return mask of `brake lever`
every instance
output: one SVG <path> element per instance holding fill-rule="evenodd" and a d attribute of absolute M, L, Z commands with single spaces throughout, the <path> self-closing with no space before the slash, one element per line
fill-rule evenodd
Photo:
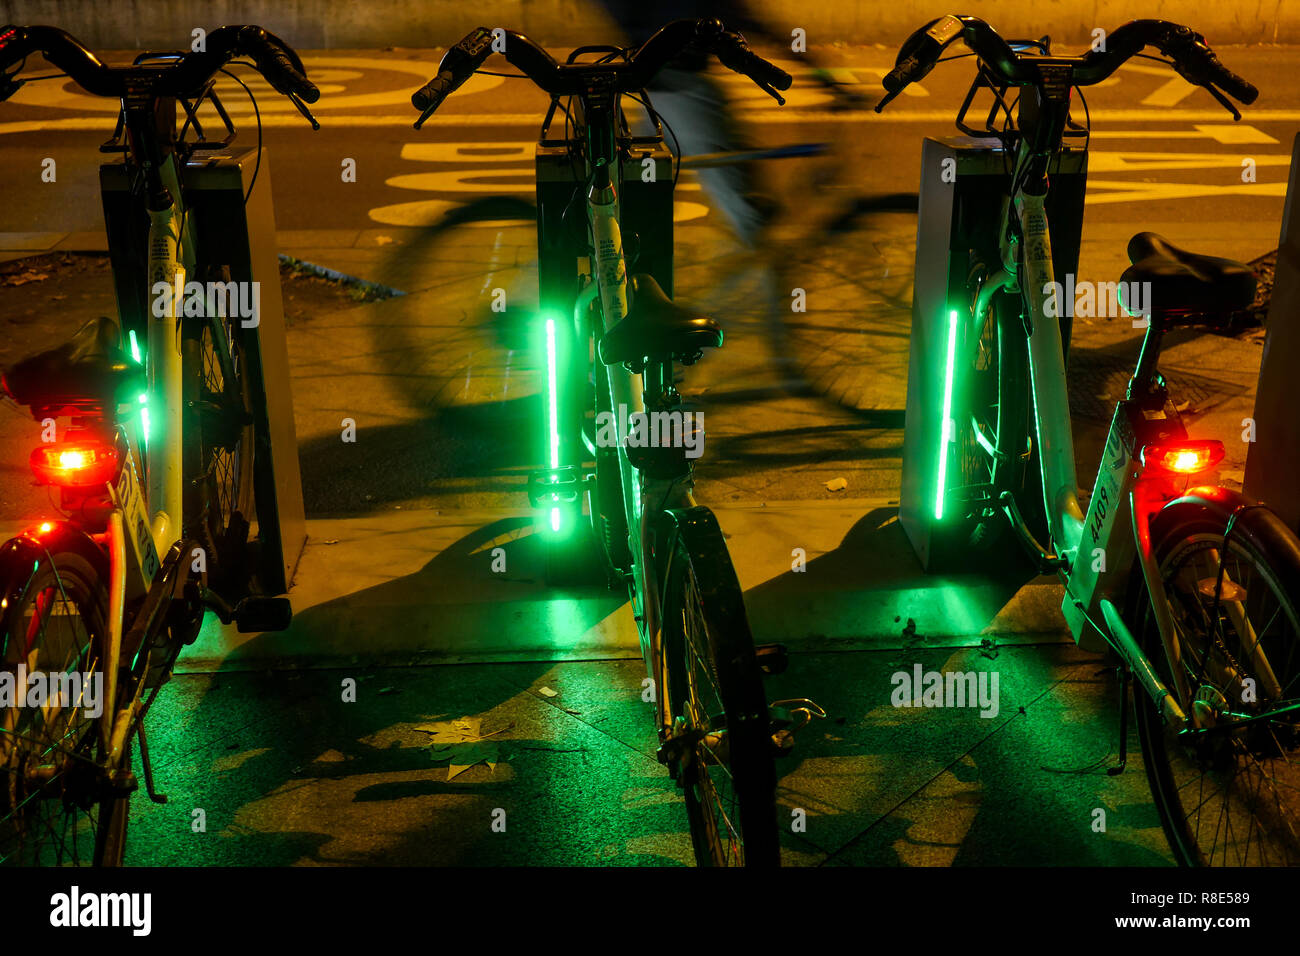
<path fill-rule="evenodd" d="M 298 110 L 310 123 L 314 131 L 320 130 L 320 125 L 307 106 L 296 93 L 291 92 L 286 95 Z"/>
<path fill-rule="evenodd" d="M 434 113 L 438 105 L 436 104 L 427 108 L 422 112 L 420 117 L 414 122 L 414 129 L 419 130 L 430 116 Z"/>
<path fill-rule="evenodd" d="M 754 80 L 755 84 L 762 90 L 777 101 L 779 105 L 784 106 L 787 102 L 775 89 L 763 81 L 759 80 Z"/>
<path fill-rule="evenodd" d="M 874 112 L 878 113 L 882 113 L 885 106 L 889 103 L 901 93 L 901 88 L 899 91 L 891 92 L 886 92 L 885 96 L 878 102 L 874 108 Z"/>
<path fill-rule="evenodd" d="M 15 79 L 15 75 L 5 72 L 0 74 L 0 102 L 6 101 L 20 89 L 28 81 Z"/>
<path fill-rule="evenodd" d="M 1234 121 L 1240 121 L 1242 117 L 1239 111 L 1227 96 L 1210 83 L 1206 83 L 1202 84 L 1219 103 L 1225 107 L 1234 117 Z"/>

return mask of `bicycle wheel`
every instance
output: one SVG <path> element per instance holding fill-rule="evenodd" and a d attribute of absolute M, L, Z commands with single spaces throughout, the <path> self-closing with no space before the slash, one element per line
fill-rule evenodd
<path fill-rule="evenodd" d="M 100 741 L 100 720 L 87 715 L 85 706 L 63 706 L 55 700 L 38 707 L 23 701 L 0 709 L 0 767 L 3 771 L 3 786 L 0 790 L 0 863 L 15 865 L 120 865 L 129 811 L 129 795 L 107 788 L 101 766 L 106 755 Z M 82 553 L 38 551 L 11 542 L 0 560 L 0 584 L 7 599 L 0 625 L 0 668 L 15 678 L 21 664 L 29 675 L 39 672 L 53 681 L 59 675 L 77 675 L 83 681 L 103 680 L 103 648 L 108 606 L 106 574 Z M 105 718 L 116 710 L 100 698 Z M 122 767 L 130 771 L 129 750 Z"/>
<path fill-rule="evenodd" d="M 185 413 L 183 428 L 183 470 L 185 477 L 185 533 L 197 539 L 207 553 L 209 576 L 216 584 L 236 594 L 244 584 L 245 548 L 253 504 L 254 433 L 247 359 L 239 320 L 212 317 L 185 323 L 182 350 Z"/>
<path fill-rule="evenodd" d="M 1240 512 L 1225 545 L 1226 520 L 1203 509 L 1179 504 L 1165 510 L 1152 527 L 1156 558 L 1177 631 L 1179 662 L 1193 700 L 1178 701 L 1189 716 L 1195 707 L 1215 723 L 1232 724 L 1237 729 L 1178 737 L 1166 728 L 1148 694 L 1137 703 L 1138 728 L 1149 781 L 1173 855 L 1181 865 L 1295 865 L 1300 862 L 1300 713 L 1275 712 L 1300 698 L 1300 545 L 1278 517 L 1260 508 Z M 1134 586 L 1140 644 L 1170 689 L 1175 687 L 1144 587 Z M 1259 718 L 1247 724 L 1225 712 Z"/>
<path fill-rule="evenodd" d="M 1017 492 L 1023 487 L 1026 464 L 1029 389 L 1027 343 L 1020 315 L 1020 297 L 998 292 L 994 297 L 978 339 L 965 344 L 965 361 L 957 379 L 962 382 L 962 399 L 954 402 L 956 448 L 952 452 L 959 483 L 971 492 L 967 512 L 971 545 L 980 549 L 992 543 L 1006 523 L 997 505 L 999 495 L 1006 490 Z"/>
<path fill-rule="evenodd" d="M 664 512 L 655 533 L 655 566 L 661 569 L 662 650 L 666 665 L 667 687 L 663 689 L 675 740 L 681 743 L 669 768 L 683 790 L 697 863 L 702 866 L 779 866 L 780 852 L 775 805 L 776 769 L 766 697 L 744 609 L 741 591 L 715 517 L 706 507 Z"/>

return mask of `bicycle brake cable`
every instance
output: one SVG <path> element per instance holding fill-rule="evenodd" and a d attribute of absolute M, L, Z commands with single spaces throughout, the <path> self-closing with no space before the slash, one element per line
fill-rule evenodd
<path fill-rule="evenodd" d="M 242 79 L 225 67 L 221 67 L 220 72 L 235 80 L 247 93 L 254 111 L 257 127 L 257 154 L 253 173 L 250 179 L 248 191 L 243 198 L 245 207 L 251 196 L 259 172 L 263 146 L 263 130 L 260 112 L 255 96 L 250 88 Z M 231 64 L 238 63 L 239 65 L 250 66 L 256 69 L 256 65 L 245 61 L 231 60 Z"/>
<path fill-rule="evenodd" d="M 679 140 L 672 127 L 659 111 L 647 99 L 643 99 L 637 94 L 631 92 L 624 94 L 641 104 L 652 118 L 661 124 L 671 137 L 673 141 L 675 153 L 671 154 L 675 160 L 672 184 L 674 191 L 677 186 L 681 170 L 681 158 L 682 154 Z"/>

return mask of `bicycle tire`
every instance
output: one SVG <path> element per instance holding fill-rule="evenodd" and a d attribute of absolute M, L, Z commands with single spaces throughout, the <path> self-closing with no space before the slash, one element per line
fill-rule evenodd
<path fill-rule="evenodd" d="M 1148 778 L 1166 838 L 1177 863 L 1186 866 L 1300 864 L 1300 779 L 1295 761 L 1300 757 L 1300 720 L 1294 713 L 1254 723 L 1244 731 L 1190 743 L 1172 738 L 1149 696 L 1138 691 L 1137 727 Z M 1287 700 L 1300 695 L 1300 613 L 1293 596 L 1300 595 L 1300 542 L 1276 515 L 1261 508 L 1238 511 L 1228 546 L 1237 559 L 1223 578 L 1247 600 L 1239 603 L 1247 623 L 1261 584 L 1278 603 L 1278 613 L 1255 636 Z M 1152 524 L 1153 554 L 1176 615 L 1183 661 L 1228 661 L 1229 672 L 1246 673 L 1240 662 L 1248 657 L 1235 626 L 1220 628 L 1218 641 L 1188 639 L 1187 608 L 1211 597 L 1206 588 L 1217 588 L 1222 598 L 1224 585 L 1192 577 L 1197 585 L 1194 600 L 1175 587 L 1193 560 L 1204 556 L 1212 565 L 1215 548 L 1225 569 L 1228 562 L 1222 550 L 1228 515 L 1185 499 L 1165 508 Z M 1169 667 L 1139 574 L 1135 574 L 1131 611 L 1139 643 L 1164 682 L 1173 689 Z M 1240 763 L 1258 768 L 1261 786 L 1266 775 L 1277 806 L 1253 805 L 1244 815 L 1232 809 L 1238 774 L 1227 771 L 1229 762 L 1240 771 Z M 1205 847 L 1206 833 L 1231 839 L 1234 820 L 1239 834 L 1244 819 L 1249 827 L 1272 831 L 1269 846 L 1248 837 L 1244 846 Z M 1204 797 L 1204 780 L 1223 782 L 1221 808 L 1210 829 L 1217 794 Z M 1268 712 L 1263 680 L 1255 681 L 1260 690 L 1258 708 L 1242 704 L 1248 711 Z M 1198 780 L 1196 798 L 1184 804 L 1187 788 Z M 1258 577 L 1242 575 L 1243 561 L 1258 573 Z M 1214 680 L 1200 679 L 1201 687 L 1215 687 Z M 1192 702 L 1178 701 L 1187 713 Z M 1218 692 L 1232 689 L 1226 680 Z"/>
<path fill-rule="evenodd" d="M 766 696 L 744 607 L 742 593 L 715 516 L 704 506 L 663 512 L 655 529 L 655 567 L 659 568 L 665 664 L 668 687 L 662 688 L 674 733 L 683 732 L 688 740 L 699 734 L 682 756 L 670 761 L 670 770 L 684 793 L 697 865 L 777 866 L 780 862 L 780 844 L 775 805 L 776 768 Z M 701 700 L 701 676 L 710 680 L 713 698 Z M 731 798 L 724 807 L 718 785 L 729 783 Z"/>
<path fill-rule="evenodd" d="M 86 860 L 96 865 L 120 865 L 124 850 L 130 793 L 105 801 L 99 768 L 104 757 L 95 719 L 84 716 L 79 724 L 50 730 L 48 739 L 38 735 L 34 713 L 26 725 L 20 707 L 0 711 L 0 725 L 14 733 L 0 744 L 0 771 L 4 771 L 0 791 L 0 861 L 22 865 L 81 865 L 81 838 L 88 853 Z M 15 667 L 19 660 L 33 661 L 40 670 L 77 670 L 86 675 L 101 671 L 108 613 L 107 571 L 103 557 L 72 551 L 45 551 L 26 538 L 10 542 L 0 556 L 0 585 L 7 600 L 0 622 L 0 667 Z M 51 611 L 44 620 L 58 618 L 66 625 L 74 618 L 84 624 L 84 643 L 75 662 L 57 650 L 45 625 L 35 634 L 30 633 L 42 597 L 48 610 L 62 606 L 48 602 L 66 598 L 75 613 Z M 36 783 L 29 771 L 33 758 L 50 761 Z M 31 831 L 57 838 L 60 844 L 53 848 L 28 838 Z M 35 828 L 32 821 L 44 809 L 53 811 Z M 103 716 L 116 712 L 116 706 L 105 701 Z M 63 665 L 52 669 L 52 657 L 64 657 Z M 129 769 L 131 757 L 127 749 L 124 766 Z M 56 741 L 63 746 L 56 750 L 49 745 Z M 106 823 L 113 833 L 103 833 Z"/>
<path fill-rule="evenodd" d="M 1025 484 L 1029 397 L 1028 345 L 1020 312 L 1020 297 L 1000 292 L 994 296 L 979 341 L 964 343 L 970 366 L 962 368 L 965 398 L 955 411 L 957 448 L 952 452 L 956 459 L 959 479 L 963 486 L 989 485 L 989 501 L 964 516 L 969 526 L 967 541 L 975 551 L 985 551 L 1001 538 L 1008 525 L 996 503 L 1002 491 L 1020 492 Z M 994 449 L 992 455 L 976 437 L 976 427 L 994 433 L 983 436 Z"/>
<path fill-rule="evenodd" d="M 595 457 L 596 479 L 589 497 L 589 506 L 594 530 L 602 547 L 612 588 L 631 567 L 626 514 L 624 510 L 619 450 L 615 448 L 603 448 L 597 445 Z M 594 406 L 597 416 L 610 411 L 611 404 L 607 369 L 594 357 L 592 367 L 595 398 Z"/>
<path fill-rule="evenodd" d="M 249 570 L 245 548 L 253 506 L 255 451 L 254 419 L 250 413 L 251 385 L 239 319 L 205 318 L 184 323 L 182 338 L 183 423 L 184 525 L 186 535 L 199 541 L 206 552 L 210 582 L 219 591 L 236 597 L 243 591 Z"/>

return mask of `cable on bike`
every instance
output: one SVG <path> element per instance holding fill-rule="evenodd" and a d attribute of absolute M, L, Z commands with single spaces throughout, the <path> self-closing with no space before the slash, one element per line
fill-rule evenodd
<path fill-rule="evenodd" d="M 260 164 L 263 146 L 263 130 L 260 112 L 255 96 L 249 86 L 235 74 L 224 67 L 219 71 L 235 80 L 247 93 L 254 111 L 257 127 L 257 154 L 253 173 L 250 179 L 249 187 L 244 199 L 245 207 L 251 196 L 260 168 Z M 245 61 L 239 61 L 231 60 L 232 64 L 237 63 L 244 66 L 252 66 L 256 69 L 255 65 Z"/>
<path fill-rule="evenodd" d="M 672 127 L 664 117 L 648 101 L 633 93 L 626 93 L 625 95 L 640 103 L 646 110 L 650 117 L 661 124 L 672 138 L 675 150 L 674 158 L 676 162 L 674 169 L 673 182 L 674 190 L 677 185 L 681 169 L 681 149 L 679 141 Z"/>
<path fill-rule="evenodd" d="M 1074 88 L 1078 95 L 1083 107 L 1085 118 L 1084 124 L 1085 128 L 1085 137 L 1082 149 L 1086 153 L 1090 146 L 1091 136 L 1091 121 L 1089 108 L 1081 87 L 1076 85 Z"/>

